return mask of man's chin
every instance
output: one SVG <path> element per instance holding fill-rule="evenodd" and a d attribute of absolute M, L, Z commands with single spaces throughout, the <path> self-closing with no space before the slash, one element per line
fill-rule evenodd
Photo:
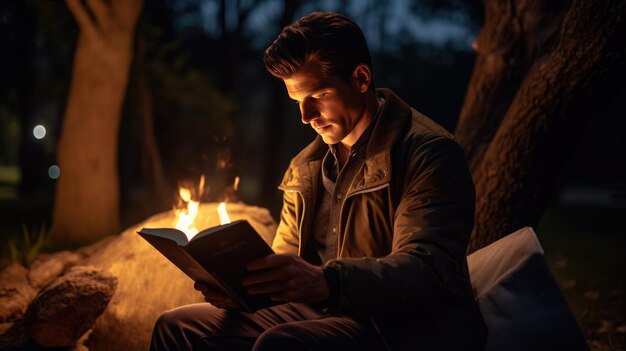
<path fill-rule="evenodd" d="M 341 141 L 338 139 L 328 135 L 320 134 L 324 142 L 325 143 L 329 145 L 336 144 Z"/>

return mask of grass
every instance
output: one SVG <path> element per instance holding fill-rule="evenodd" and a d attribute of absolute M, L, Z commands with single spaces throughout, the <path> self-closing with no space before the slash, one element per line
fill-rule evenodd
<path fill-rule="evenodd" d="M 5 238 L 4 250 L 0 254 L 0 268 L 3 268 L 10 263 L 17 261 L 28 268 L 41 252 L 42 253 L 48 241 L 49 233 L 46 223 L 44 223 L 37 227 L 32 227 L 29 229 L 26 224 L 22 224 L 21 229 L 21 235 L 12 235 Z"/>
<path fill-rule="evenodd" d="M 12 262 L 20 262 L 28 266 L 39 253 L 53 251 L 49 246 L 49 227 L 53 198 L 52 194 L 47 192 L 36 192 L 32 194 L 18 195 L 17 188 L 13 187 L 13 196 L 4 197 L 0 196 L 0 270 Z M 0 191 L 0 195 L 5 195 Z"/>
<path fill-rule="evenodd" d="M 537 230 L 538 235 L 555 276 L 559 282 L 574 314 L 593 350 L 626 350 L 626 256 L 622 253 L 626 245 L 626 226 L 623 219 L 626 219 L 626 209 L 576 208 L 554 207 L 547 210 Z"/>

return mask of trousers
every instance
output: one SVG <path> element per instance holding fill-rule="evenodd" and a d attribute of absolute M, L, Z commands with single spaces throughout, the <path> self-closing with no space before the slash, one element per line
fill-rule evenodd
<path fill-rule="evenodd" d="M 271 350 L 363 350 L 379 351 L 387 349 L 385 341 L 368 318 L 361 320 L 345 316 L 335 316 L 326 314 L 308 304 L 289 303 L 263 309 L 253 313 L 220 309 L 206 303 L 199 303 L 173 309 L 163 313 L 157 320 L 154 327 L 150 347 L 150 351 L 179 350 L 227 350 L 231 351 L 246 350 L 262 351 Z"/>

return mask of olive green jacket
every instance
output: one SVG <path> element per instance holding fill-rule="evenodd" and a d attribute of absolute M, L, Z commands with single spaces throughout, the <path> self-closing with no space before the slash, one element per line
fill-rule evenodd
<path fill-rule="evenodd" d="M 463 153 L 451 134 L 436 123 L 413 109 L 388 89 L 378 89 L 378 93 L 385 101 L 367 146 L 365 163 L 354 179 L 341 207 L 337 259 L 330 262 L 339 272 L 339 297 L 335 312 L 339 314 L 371 318 L 392 350 L 482 350 L 486 336 L 486 327 L 473 297 L 466 264 L 466 249 L 474 222 L 475 192 Z M 318 137 L 292 160 L 279 188 L 285 192 L 279 227 L 272 246 L 276 252 L 298 254 L 309 261 L 319 263 L 311 230 L 319 192 L 322 160 L 329 147 Z"/>

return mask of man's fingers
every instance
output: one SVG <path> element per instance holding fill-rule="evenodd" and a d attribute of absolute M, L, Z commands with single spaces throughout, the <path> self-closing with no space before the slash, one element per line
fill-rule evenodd
<path fill-rule="evenodd" d="M 270 294 L 270 298 L 272 301 L 283 302 L 299 302 L 294 299 L 294 298 L 290 293 L 280 292 L 276 293 Z"/>
<path fill-rule="evenodd" d="M 271 281 L 273 282 L 261 283 L 249 286 L 246 288 L 248 293 L 253 295 L 262 294 L 269 294 L 288 291 L 294 289 L 293 285 L 288 281 Z"/>
<path fill-rule="evenodd" d="M 247 269 L 252 270 L 257 270 L 270 268 L 275 266 L 276 258 L 275 260 L 276 255 L 268 255 L 250 263 L 247 265 Z"/>
<path fill-rule="evenodd" d="M 242 280 L 242 284 L 247 287 L 257 284 L 288 279 L 289 277 L 289 271 L 286 269 L 275 269 L 256 272 L 252 274 L 247 276 Z"/>
<path fill-rule="evenodd" d="M 282 266 L 288 264 L 294 260 L 295 255 L 283 254 L 272 254 L 261 258 L 248 264 L 247 267 L 250 270 L 255 270 L 275 268 L 275 267 Z"/>
<path fill-rule="evenodd" d="M 195 281 L 194 284 L 194 289 L 200 291 L 208 290 L 209 289 L 208 285 L 200 281 Z"/>
<path fill-rule="evenodd" d="M 235 303 L 231 300 L 211 300 L 205 297 L 205 301 L 211 304 L 216 307 L 223 309 L 230 308 L 235 308 L 237 307 Z"/>
<path fill-rule="evenodd" d="M 234 302 L 228 297 L 222 297 L 204 296 L 204 300 L 209 303 L 219 305 L 231 304 Z"/>
<path fill-rule="evenodd" d="M 194 284 L 194 289 L 200 291 L 204 295 L 205 299 L 216 299 L 223 300 L 230 299 L 230 296 L 224 292 L 204 283 L 197 280 Z"/>
<path fill-rule="evenodd" d="M 201 292 L 204 296 L 213 299 L 219 299 L 221 300 L 230 299 L 230 296 L 224 292 L 212 289 L 202 290 Z"/>
<path fill-rule="evenodd" d="M 230 296 L 223 292 L 212 289 L 201 283 L 199 283 L 200 287 L 208 289 L 201 290 L 204 300 L 205 301 L 219 308 L 235 308 L 238 306 Z"/>

